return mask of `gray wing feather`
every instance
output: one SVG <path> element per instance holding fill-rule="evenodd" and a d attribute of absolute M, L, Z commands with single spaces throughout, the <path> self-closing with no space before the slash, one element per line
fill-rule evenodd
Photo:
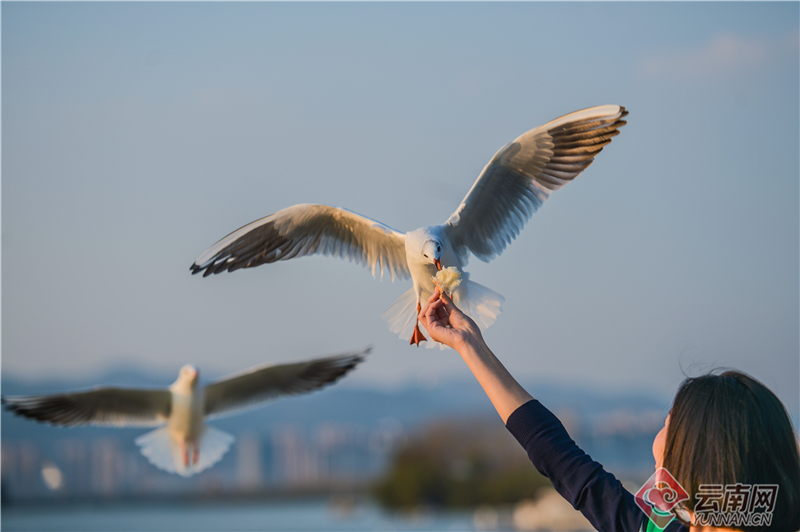
<path fill-rule="evenodd" d="M 465 263 L 469 250 L 485 263 L 500 254 L 549 196 L 551 192 L 559 189 L 572 180 L 591 164 L 596 156 L 612 139 L 626 123 L 622 118 L 629 113 L 623 106 L 610 105 L 590 108 L 568 114 L 527 132 L 498 151 L 483 171 L 456 211 L 446 222 L 445 230 L 454 248 Z"/>
<path fill-rule="evenodd" d="M 204 393 L 205 397 L 205 416 L 227 414 L 239 410 L 251 407 L 283 395 L 307 393 L 332 383 L 339 379 L 361 362 L 371 349 L 371 347 L 361 351 L 296 363 L 259 366 L 242 373 L 223 378 L 206 386 Z"/>
<path fill-rule="evenodd" d="M 381 223 L 345 209 L 322 205 L 301 204 L 284 209 L 240 228 L 219 241 L 201 256 L 191 267 L 192 274 L 203 272 L 203 277 L 213 274 L 314 254 L 330 255 L 369 265 L 374 276 L 376 267 L 380 267 L 382 276 L 385 268 L 390 272 L 392 279 L 409 277 L 405 254 L 405 235 Z"/>
<path fill-rule="evenodd" d="M 55 425 L 66 426 L 89 425 L 129 426 L 156 426 L 165 422 L 170 415 L 171 407 L 171 393 L 167 390 L 143 390 L 108 387 L 99 387 L 92 390 L 48 395 L 3 397 L 2 402 L 6 409 L 20 416 Z"/>

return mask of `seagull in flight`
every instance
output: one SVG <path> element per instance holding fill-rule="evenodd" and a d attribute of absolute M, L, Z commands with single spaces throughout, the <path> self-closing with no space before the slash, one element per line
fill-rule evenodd
<path fill-rule="evenodd" d="M 371 348 L 360 351 L 295 363 L 258 366 L 220 379 L 204 386 L 199 385 L 199 371 L 191 364 L 181 367 L 177 380 L 167 389 L 138 389 L 111 387 L 97 387 L 87 390 L 48 395 L 3 397 L 2 402 L 7 409 L 18 415 L 38 421 L 60 426 L 99 425 L 122 427 L 164 425 L 135 439 L 144 456 L 155 466 L 168 472 L 189 477 L 210 467 L 220 460 L 234 440 L 233 436 L 205 424 L 205 419 L 226 415 L 257 406 L 266 401 L 285 395 L 307 393 L 335 382 L 362 362 Z"/>
<path fill-rule="evenodd" d="M 413 286 L 382 314 L 391 331 L 417 345 L 426 340 L 419 329 L 417 317 L 423 301 L 430 297 L 435 288 L 432 278 L 443 267 L 457 267 L 464 280 L 453 294 L 453 301 L 483 328 L 493 325 L 505 299 L 499 294 L 470 280 L 465 268 L 470 253 L 486 263 L 501 253 L 553 191 L 560 189 L 586 169 L 626 123 L 627 109 L 617 105 L 604 105 L 573 112 L 526 132 L 500 149 L 488 163 L 455 212 L 441 225 L 425 227 L 404 233 L 372 219 L 343 208 L 316 204 L 294 205 L 241 227 L 220 240 L 198 258 L 190 268 L 193 274 L 202 273 L 206 276 L 314 254 L 330 255 L 369 265 L 374 278 L 376 268 L 390 273 L 392 279 L 412 277 Z"/>

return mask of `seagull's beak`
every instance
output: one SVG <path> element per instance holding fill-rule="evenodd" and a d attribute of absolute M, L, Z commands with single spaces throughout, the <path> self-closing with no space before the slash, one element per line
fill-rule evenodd
<path fill-rule="evenodd" d="M 440 261 L 438 258 L 434 258 L 434 263 L 438 271 L 441 271 L 442 269 Z"/>

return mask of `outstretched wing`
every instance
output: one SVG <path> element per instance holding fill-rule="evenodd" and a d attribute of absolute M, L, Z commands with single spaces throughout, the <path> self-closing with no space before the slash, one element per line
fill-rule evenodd
<path fill-rule="evenodd" d="M 296 363 L 259 366 L 242 373 L 227 377 L 205 386 L 205 416 L 219 415 L 254 406 L 282 395 L 307 393 L 334 382 L 351 370 L 371 351 L 371 347 L 361 351 Z"/>
<path fill-rule="evenodd" d="M 446 221 L 445 230 L 455 250 L 465 262 L 469 250 L 483 261 L 487 262 L 501 253 L 553 191 L 558 190 L 573 179 L 591 164 L 596 156 L 619 132 L 619 128 L 627 123 L 621 119 L 629 113 L 623 106 L 608 105 L 585 109 L 568 114 L 527 132 L 498 151 L 485 168 L 454 214 Z"/>
<path fill-rule="evenodd" d="M 194 262 L 191 268 L 193 274 L 203 271 L 203 276 L 255 266 L 312 254 L 333 255 L 369 265 L 374 276 L 376 265 L 380 267 L 382 276 L 385 267 L 390 272 L 392 279 L 409 277 L 405 254 L 405 235 L 379 222 L 341 208 L 322 205 L 300 204 L 285 209 L 240 228 L 219 241 Z"/>
<path fill-rule="evenodd" d="M 2 402 L 8 410 L 18 415 L 39 421 L 61 426 L 92 425 L 131 426 L 155 426 L 164 423 L 170 415 L 171 407 L 171 393 L 167 390 L 143 390 L 108 387 L 99 387 L 92 390 L 48 395 L 3 397 Z"/>

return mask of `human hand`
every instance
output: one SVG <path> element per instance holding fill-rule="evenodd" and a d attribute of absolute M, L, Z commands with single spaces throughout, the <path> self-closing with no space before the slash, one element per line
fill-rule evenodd
<path fill-rule="evenodd" d="M 483 342 L 480 330 L 476 323 L 468 316 L 459 310 L 449 297 L 437 288 L 420 311 L 418 316 L 419 320 L 427 330 L 433 340 L 449 346 L 457 350 L 465 344 Z"/>

